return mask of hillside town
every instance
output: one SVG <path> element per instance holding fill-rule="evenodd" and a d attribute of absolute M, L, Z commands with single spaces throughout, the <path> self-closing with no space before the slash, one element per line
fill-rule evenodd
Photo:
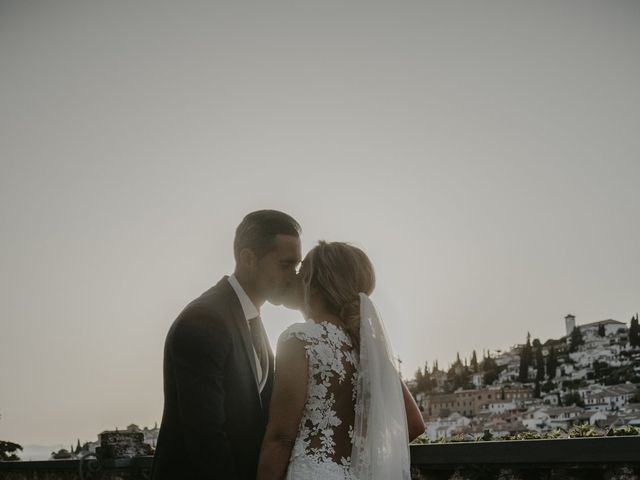
<path fill-rule="evenodd" d="M 530 432 L 541 434 L 569 429 L 576 426 L 591 426 L 602 430 L 627 426 L 640 427 L 640 330 L 638 313 L 632 317 L 629 325 L 611 318 L 577 326 L 575 315 L 565 316 L 565 335 L 558 339 L 549 339 L 543 343 L 527 334 L 525 343 L 515 345 L 504 351 L 484 352 L 480 361 L 474 351 L 469 360 L 458 358 L 446 371 L 439 368 L 438 361 L 417 371 L 414 378 L 406 382 L 423 412 L 426 429 L 423 439 L 433 441 L 469 438 L 511 438 Z M 97 441 L 80 443 L 51 453 L 51 460 L 81 458 L 88 454 L 95 454 L 103 436 L 122 434 L 137 439 L 145 448 L 145 454 L 153 453 L 157 441 L 159 430 L 157 423 L 151 428 L 131 424 L 123 430 L 103 431 Z M 15 454 L 4 460 L 18 459 Z"/>
<path fill-rule="evenodd" d="M 527 432 L 540 433 L 567 430 L 578 425 L 587 425 L 602 429 L 627 426 L 640 426 L 640 334 L 637 314 L 631 318 L 630 325 L 611 319 L 577 325 L 575 316 L 570 314 L 565 317 L 565 335 L 558 339 L 549 339 L 543 343 L 527 334 L 525 343 L 512 346 L 509 350 L 483 354 L 479 361 L 474 350 L 470 361 L 458 359 L 445 371 L 440 369 L 437 362 L 417 371 L 414 378 L 407 382 L 422 411 L 426 426 L 425 436 L 431 441 L 446 440 L 456 438 L 480 438 L 488 435 L 494 438 L 511 438 Z"/>

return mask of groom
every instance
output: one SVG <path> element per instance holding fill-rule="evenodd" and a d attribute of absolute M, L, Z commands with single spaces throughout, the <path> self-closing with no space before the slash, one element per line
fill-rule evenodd
<path fill-rule="evenodd" d="M 296 274 L 296 267 L 301 262 L 300 226 L 292 217 L 279 211 L 263 210 L 248 214 L 237 228 L 234 241 L 235 273 L 224 277 L 214 286 L 186 306 L 169 329 L 164 348 L 164 411 L 152 471 L 152 480 L 255 479 L 261 444 L 264 435 L 273 380 L 273 355 L 258 311 L 266 300 L 280 306 L 285 300 L 287 290 Z"/>

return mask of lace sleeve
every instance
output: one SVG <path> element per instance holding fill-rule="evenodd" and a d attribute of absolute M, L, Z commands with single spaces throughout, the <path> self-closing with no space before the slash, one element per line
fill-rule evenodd
<path fill-rule="evenodd" d="M 306 322 L 302 323 L 295 323 L 288 327 L 280 336 L 277 343 L 288 341 L 291 338 L 296 338 L 306 343 L 312 343 L 317 341 L 322 337 L 323 329 L 321 325 L 310 322 Z"/>

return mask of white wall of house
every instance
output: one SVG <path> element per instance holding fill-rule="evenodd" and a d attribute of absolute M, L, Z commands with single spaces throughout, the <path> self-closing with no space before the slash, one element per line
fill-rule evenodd
<path fill-rule="evenodd" d="M 493 413 L 498 414 L 504 413 L 508 411 L 517 410 L 517 405 L 513 402 L 493 402 L 486 404 L 482 405 L 481 410 L 484 411 Z"/>

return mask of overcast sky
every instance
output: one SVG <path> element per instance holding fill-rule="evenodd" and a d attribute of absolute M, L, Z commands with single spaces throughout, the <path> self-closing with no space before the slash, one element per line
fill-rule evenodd
<path fill-rule="evenodd" d="M 151 426 L 162 418 L 162 346 L 169 326 L 185 304 L 232 271 L 233 231 L 246 212 L 271 207 L 291 213 L 302 225 L 304 252 L 321 239 L 353 242 L 367 250 L 378 272 L 376 300 L 407 377 L 426 361 L 448 365 L 457 355 L 506 348 L 525 339 L 527 331 L 541 340 L 564 335 L 564 314 L 574 313 L 579 324 L 610 318 L 626 322 L 640 307 L 640 1 L 518 1 L 314 2 L 0 1 L 0 439 L 30 444 L 94 440 L 100 431 L 134 423 Z M 302 319 L 297 313 L 266 305 L 262 314 L 273 346 L 285 326 Z"/>

